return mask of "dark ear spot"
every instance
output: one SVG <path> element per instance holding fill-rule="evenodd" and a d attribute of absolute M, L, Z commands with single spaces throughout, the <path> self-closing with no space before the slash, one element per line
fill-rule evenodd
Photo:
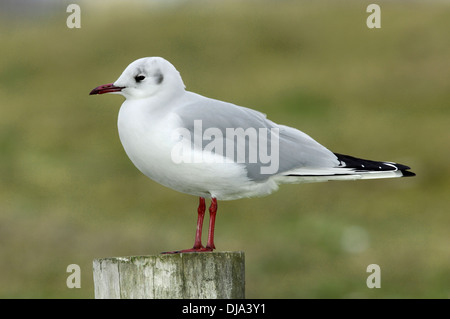
<path fill-rule="evenodd" d="M 159 72 L 155 74 L 156 84 L 161 84 L 163 82 L 164 78 L 163 74 L 160 72 Z"/>

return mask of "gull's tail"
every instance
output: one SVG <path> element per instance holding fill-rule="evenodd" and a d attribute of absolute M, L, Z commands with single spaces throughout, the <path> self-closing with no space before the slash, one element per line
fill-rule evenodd
<path fill-rule="evenodd" d="M 367 160 L 346 155 L 334 153 L 339 161 L 339 165 L 335 167 L 325 168 L 301 168 L 292 170 L 283 174 L 282 181 L 286 183 L 312 182 L 316 182 L 336 180 L 347 180 L 370 179 L 406 177 L 415 176 L 416 174 L 410 171 L 408 166 L 391 162 L 377 161 Z"/>

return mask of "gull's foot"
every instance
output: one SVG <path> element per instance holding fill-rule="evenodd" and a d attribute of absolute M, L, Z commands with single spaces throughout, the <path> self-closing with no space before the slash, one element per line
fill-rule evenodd
<path fill-rule="evenodd" d="M 201 247 L 199 248 L 194 248 L 181 250 L 175 251 L 163 252 L 160 254 L 172 254 L 185 253 L 202 252 L 212 252 L 213 250 L 213 248 L 206 247 Z"/>

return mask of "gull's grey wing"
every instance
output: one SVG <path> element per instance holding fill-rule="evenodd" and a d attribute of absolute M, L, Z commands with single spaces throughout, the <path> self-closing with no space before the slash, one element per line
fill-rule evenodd
<path fill-rule="evenodd" d="M 224 139 L 217 145 L 222 145 L 222 149 L 215 152 L 220 151 L 226 158 L 245 165 L 248 177 L 256 181 L 263 181 L 274 175 L 300 168 L 329 168 L 338 166 L 339 162 L 333 153 L 304 133 L 296 129 L 286 126 L 277 124 L 267 119 L 264 114 L 254 110 L 191 93 L 192 95 L 188 102 L 174 110 L 179 117 L 184 128 L 188 129 L 192 137 L 198 129 L 201 122 L 201 136 L 211 128 L 220 135 L 213 137 Z M 239 137 L 241 142 L 245 141 L 245 158 L 238 156 L 242 148 L 237 141 Z M 209 135 L 210 139 L 200 138 L 203 150 L 214 138 Z M 234 146 L 232 151 L 226 148 L 227 142 Z M 195 123 L 197 123 L 197 130 L 195 130 Z"/>

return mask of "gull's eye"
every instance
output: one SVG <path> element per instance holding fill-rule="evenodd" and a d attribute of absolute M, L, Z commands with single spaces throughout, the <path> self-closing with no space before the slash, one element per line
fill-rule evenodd
<path fill-rule="evenodd" d="M 144 80 L 145 78 L 145 76 L 143 75 L 139 75 L 135 76 L 135 81 L 138 83 Z"/>

